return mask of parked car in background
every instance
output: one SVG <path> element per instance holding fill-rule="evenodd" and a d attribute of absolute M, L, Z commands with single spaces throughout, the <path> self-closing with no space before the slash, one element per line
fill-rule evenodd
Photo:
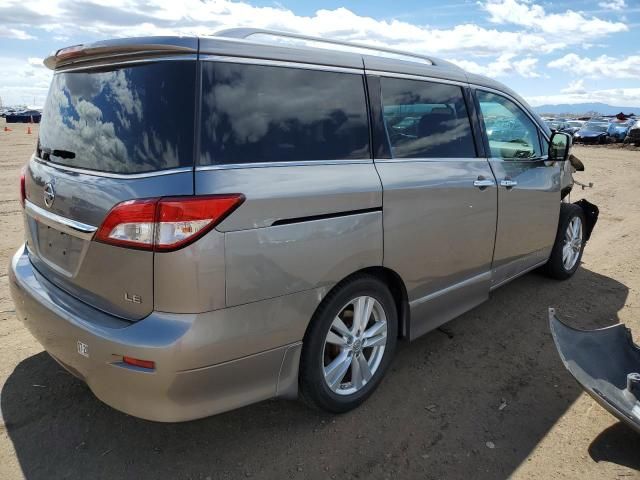
<path fill-rule="evenodd" d="M 573 137 L 574 143 L 595 144 L 603 144 L 608 142 L 608 134 L 609 124 L 602 122 L 593 122 L 589 121 L 582 128 L 575 133 Z"/>
<path fill-rule="evenodd" d="M 626 122 L 620 122 L 614 121 L 609 124 L 608 130 L 608 134 L 611 140 L 615 142 L 623 142 L 627 136 L 630 129 L 634 122 L 624 121 Z"/>
<path fill-rule="evenodd" d="M 624 143 L 632 143 L 636 146 L 640 146 L 640 119 L 634 123 L 634 125 L 630 128 Z"/>
<path fill-rule="evenodd" d="M 549 127 L 551 130 L 565 132 L 570 129 L 570 126 L 567 121 L 563 120 L 555 119 L 551 120 L 548 120 L 545 122 Z"/>
<path fill-rule="evenodd" d="M 586 122 L 581 120 L 567 120 L 568 128 L 565 132 L 568 133 L 574 134 L 578 131 L 584 126 Z"/>
<path fill-rule="evenodd" d="M 7 123 L 40 123 L 41 117 L 41 112 L 36 110 L 24 110 L 20 111 L 16 111 L 11 113 L 6 113 L 5 118 Z"/>
<path fill-rule="evenodd" d="M 470 73 L 444 60 L 371 47 L 368 55 L 354 45 L 314 39 L 330 48 L 273 45 L 253 39 L 265 30 L 233 29 L 212 37 L 163 37 L 124 39 L 62 49 L 44 61 L 55 72 L 46 102 L 36 151 L 23 170 L 20 187 L 27 239 L 10 262 L 8 281 L 18 317 L 62 366 L 84 381 L 99 399 L 129 414 L 157 421 L 182 421 L 207 416 L 274 397 L 301 397 L 309 404 L 333 412 L 345 412 L 366 401 L 388 371 L 399 339 L 413 340 L 487 300 L 493 290 L 538 267 L 553 279 L 569 279 L 576 271 L 595 220 L 594 206 L 566 201 L 573 184 L 569 134 L 552 133 L 520 95 L 493 79 Z M 266 32 L 281 38 L 310 39 L 290 33 Z"/>

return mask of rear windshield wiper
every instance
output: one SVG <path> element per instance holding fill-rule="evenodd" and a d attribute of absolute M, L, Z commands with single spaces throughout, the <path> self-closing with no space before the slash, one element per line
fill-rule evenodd
<path fill-rule="evenodd" d="M 47 160 L 49 156 L 53 155 L 54 156 L 65 159 L 71 159 L 75 158 L 76 154 L 72 151 L 57 149 L 52 149 L 45 147 L 41 147 L 41 151 L 43 154 L 43 160 Z"/>

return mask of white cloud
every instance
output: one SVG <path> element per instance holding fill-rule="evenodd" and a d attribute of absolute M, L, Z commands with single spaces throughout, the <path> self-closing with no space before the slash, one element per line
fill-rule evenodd
<path fill-rule="evenodd" d="M 615 11 L 620 11 L 626 8 L 627 6 L 625 0 L 609 0 L 606 2 L 602 2 L 598 3 L 598 6 L 604 9 L 612 10 Z"/>
<path fill-rule="evenodd" d="M 29 60 L 7 57 L 0 57 L 0 96 L 4 105 L 12 105 L 21 104 L 35 106 L 42 106 L 44 102 L 52 76 L 52 72 L 48 69 L 33 65 Z"/>
<path fill-rule="evenodd" d="M 575 94 L 583 94 L 587 93 L 587 92 L 584 86 L 584 79 L 579 79 L 570 83 L 567 87 L 561 90 L 562 93 Z"/>
<path fill-rule="evenodd" d="M 552 34 L 558 38 L 569 39 L 579 34 L 583 38 L 594 38 L 628 30 L 627 26 L 623 23 L 604 20 L 594 17 L 587 17 L 582 13 L 567 9 L 564 13 L 547 13 L 543 7 L 525 0 L 489 0 L 485 3 L 481 3 L 482 7 L 491 14 L 490 21 L 499 24 L 513 24 L 538 30 L 548 34 Z"/>
<path fill-rule="evenodd" d="M 537 96 L 527 96 L 526 99 L 531 105 L 536 106 L 547 104 L 565 104 L 588 103 L 598 102 L 616 106 L 631 107 L 640 108 L 640 88 L 618 88 L 616 89 L 609 89 L 568 93 L 555 95 Z"/>
<path fill-rule="evenodd" d="M 513 63 L 514 69 L 517 73 L 523 77 L 528 78 L 536 78 L 540 77 L 540 74 L 536 72 L 537 64 L 539 59 L 528 57 L 524 59 Z"/>
<path fill-rule="evenodd" d="M 536 78 L 541 76 L 537 71 L 538 59 L 529 56 L 519 60 L 515 60 L 515 54 L 506 53 L 501 55 L 495 60 L 485 65 L 469 60 L 452 60 L 452 62 L 472 73 L 485 75 L 493 78 L 506 76 L 516 74 L 526 78 Z"/>
<path fill-rule="evenodd" d="M 547 63 L 547 67 L 561 69 L 570 72 L 576 75 L 593 78 L 599 78 L 601 77 L 622 79 L 627 78 L 640 78 L 640 55 L 633 55 L 626 57 L 612 57 L 604 55 L 595 58 L 581 57 L 573 52 L 553 61 Z"/>
<path fill-rule="evenodd" d="M 44 59 L 43 58 L 35 57 L 29 57 L 27 60 L 28 64 L 35 67 L 44 67 L 43 61 Z"/>
<path fill-rule="evenodd" d="M 12 39 L 25 40 L 35 39 L 35 37 L 20 29 L 10 28 L 6 28 L 0 24 L 0 37 L 8 38 Z"/>

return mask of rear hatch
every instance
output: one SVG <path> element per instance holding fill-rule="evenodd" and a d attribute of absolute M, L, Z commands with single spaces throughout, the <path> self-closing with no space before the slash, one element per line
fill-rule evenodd
<path fill-rule="evenodd" d="M 72 67 L 57 67 L 44 108 L 37 149 L 25 173 L 25 223 L 29 256 L 35 268 L 55 285 L 94 307 L 129 320 L 141 319 L 153 310 L 153 250 L 123 247 L 96 241 L 96 232 L 115 205 L 128 200 L 193 194 L 194 120 L 196 65 L 195 55 L 173 54 L 170 58 L 160 57 L 157 50 L 150 58 L 148 44 L 136 54 L 136 46 L 127 46 L 127 63 L 113 63 L 106 46 L 101 45 L 99 62 L 88 58 Z M 194 39 L 193 52 L 198 48 Z"/>

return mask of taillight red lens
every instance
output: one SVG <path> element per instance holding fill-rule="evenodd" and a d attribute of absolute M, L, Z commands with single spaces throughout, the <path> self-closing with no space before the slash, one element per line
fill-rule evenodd
<path fill-rule="evenodd" d="M 159 199 L 128 200 L 119 204 L 111 210 L 96 233 L 95 239 L 102 242 L 121 246 L 153 250 L 157 204 Z"/>
<path fill-rule="evenodd" d="M 156 229 L 156 251 L 176 250 L 200 237 L 224 219 L 244 201 L 244 196 L 236 194 L 205 197 L 188 197 L 163 199 L 159 202 Z"/>
<path fill-rule="evenodd" d="M 183 247 L 205 234 L 223 220 L 245 200 L 242 194 L 226 194 L 194 197 L 172 197 L 156 199 L 132 200 L 116 205 L 107 216 L 97 233 L 95 239 L 102 242 L 120 246 L 160 251 L 172 251 Z"/>
<path fill-rule="evenodd" d="M 26 196 L 26 174 L 27 168 L 28 167 L 24 166 L 21 171 L 20 178 L 20 201 L 23 208 L 25 206 Z"/>

